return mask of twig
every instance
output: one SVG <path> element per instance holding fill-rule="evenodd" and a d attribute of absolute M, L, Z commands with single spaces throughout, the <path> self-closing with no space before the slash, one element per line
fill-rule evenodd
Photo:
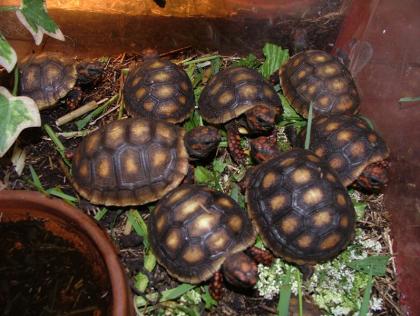
<path fill-rule="evenodd" d="M 82 106 L 58 118 L 55 122 L 57 126 L 61 126 L 69 122 L 70 122 L 86 113 L 91 111 L 98 107 L 100 105 L 95 101 L 90 101 Z"/>

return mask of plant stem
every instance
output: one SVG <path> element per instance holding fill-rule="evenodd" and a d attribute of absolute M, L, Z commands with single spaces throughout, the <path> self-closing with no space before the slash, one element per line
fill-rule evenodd
<path fill-rule="evenodd" d="M 304 148 L 307 150 L 309 149 L 310 145 L 311 131 L 313 115 L 313 104 L 311 101 L 309 108 L 308 120 L 307 122 L 306 135 Z"/>
<path fill-rule="evenodd" d="M 295 273 L 297 273 L 298 293 L 299 312 L 299 316 L 303 316 L 303 308 L 302 291 L 302 285 L 301 276 L 301 272 L 299 270 Z"/>
<path fill-rule="evenodd" d="M 19 71 L 17 66 L 15 66 L 14 73 L 14 80 L 12 94 L 14 96 L 18 95 L 17 94 L 19 78 Z"/>

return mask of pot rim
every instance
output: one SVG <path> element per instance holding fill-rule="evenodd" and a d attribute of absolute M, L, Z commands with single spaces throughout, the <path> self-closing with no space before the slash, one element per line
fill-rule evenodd
<path fill-rule="evenodd" d="M 4 190 L 0 192 L 0 213 L 12 209 L 22 209 L 27 210 L 32 208 L 63 217 L 67 220 L 73 221 L 77 225 L 78 229 L 88 237 L 96 247 L 104 262 L 106 267 L 112 291 L 112 316 L 121 316 L 134 315 L 132 296 L 130 292 L 126 275 L 118 257 L 118 252 L 108 235 L 92 218 L 79 209 L 70 205 L 59 199 L 47 196 L 35 191 L 13 190 Z"/>

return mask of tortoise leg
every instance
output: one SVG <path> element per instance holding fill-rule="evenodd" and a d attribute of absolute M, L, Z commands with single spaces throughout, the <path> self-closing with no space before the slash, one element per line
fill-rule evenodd
<path fill-rule="evenodd" d="M 66 99 L 66 103 L 67 107 L 71 110 L 73 110 L 78 107 L 82 99 L 82 95 L 83 95 L 82 91 L 80 87 L 74 87 L 73 89 L 68 92 Z"/>
<path fill-rule="evenodd" d="M 240 144 L 240 135 L 238 131 L 237 125 L 233 122 L 230 122 L 226 124 L 227 134 L 228 148 L 231 156 L 235 163 L 239 165 L 243 164 L 245 160 L 245 154 Z"/>
<path fill-rule="evenodd" d="M 257 263 L 261 263 L 265 265 L 269 266 L 273 263 L 274 257 L 271 253 L 265 250 L 255 247 L 250 247 L 247 251 L 250 255 L 250 256 L 254 258 L 254 259 Z"/>
<path fill-rule="evenodd" d="M 185 177 L 182 182 L 182 184 L 194 184 L 194 167 L 190 164 L 189 163 L 188 168 L 187 175 Z"/>
<path fill-rule="evenodd" d="M 276 139 L 271 136 L 261 136 L 250 141 L 251 155 L 252 159 L 259 163 L 263 162 L 272 158 L 280 153 L 277 143 Z"/>
<path fill-rule="evenodd" d="M 219 271 L 217 271 L 214 275 L 214 276 L 209 287 L 209 291 L 212 297 L 216 300 L 220 300 L 220 299 L 222 295 L 222 289 L 223 277 L 221 272 Z"/>
<path fill-rule="evenodd" d="M 313 265 L 305 264 L 303 265 L 298 265 L 299 270 L 302 272 L 302 276 L 304 281 L 309 279 L 313 274 L 315 270 Z"/>

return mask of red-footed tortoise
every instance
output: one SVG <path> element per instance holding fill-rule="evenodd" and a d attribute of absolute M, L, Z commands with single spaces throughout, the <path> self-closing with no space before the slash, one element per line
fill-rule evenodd
<path fill-rule="evenodd" d="M 144 62 L 131 69 L 124 85 L 123 93 L 126 110 L 130 116 L 164 120 L 173 123 L 179 123 L 183 121 L 192 113 L 195 103 L 193 90 L 191 81 L 185 71 L 175 64 L 168 60 L 160 59 L 156 51 L 151 49 L 144 50 Z"/>
<path fill-rule="evenodd" d="M 358 112 L 360 100 L 355 84 L 350 73 L 342 63 L 335 57 L 323 51 L 317 50 L 309 50 L 299 53 L 291 57 L 280 69 L 280 82 L 283 92 L 287 99 L 301 116 L 307 117 L 311 101 L 313 105 L 313 114 L 315 118 L 318 115 L 341 114 L 354 114 Z"/>
<path fill-rule="evenodd" d="M 66 97 L 66 102 L 70 109 L 75 108 L 81 100 L 82 96 L 81 86 L 86 85 L 99 79 L 103 71 L 103 67 L 101 63 L 97 62 L 82 62 L 76 63 L 74 60 L 57 53 L 43 53 L 35 55 L 29 55 L 22 60 L 19 65 L 20 73 L 19 90 L 21 95 L 27 96 L 33 99 L 40 110 L 50 108 L 56 105 L 60 99 Z"/>
<path fill-rule="evenodd" d="M 163 197 L 151 213 L 148 224 L 151 248 L 156 257 L 159 264 L 166 268 L 169 274 L 180 281 L 195 284 L 208 280 L 214 276 L 210 291 L 214 298 L 219 299 L 221 295 L 222 270 L 225 278 L 230 284 L 241 287 L 251 287 L 256 284 L 257 270 L 256 262 L 242 252 L 254 244 L 256 235 L 253 227 L 246 214 L 235 201 L 226 194 L 199 185 L 182 185 Z M 272 256 L 264 251 L 255 248 L 250 252 L 257 261 L 271 263 Z"/>
<path fill-rule="evenodd" d="M 379 191 L 384 188 L 388 181 L 387 170 L 388 164 L 386 160 L 389 155 L 389 150 L 385 142 L 381 136 L 373 130 L 365 120 L 357 116 L 341 115 L 336 115 L 332 116 L 321 116 L 314 119 L 311 131 L 310 149 L 318 156 L 327 162 L 335 171 L 344 185 L 348 186 L 354 183 L 356 187 L 368 192 L 375 191 Z M 304 129 L 298 139 L 302 142 L 306 134 Z"/>
<path fill-rule="evenodd" d="M 273 87 L 255 70 L 242 67 L 227 68 L 212 78 L 203 90 L 199 99 L 199 111 L 204 120 L 213 124 L 225 124 L 228 134 L 228 147 L 234 161 L 240 164 L 244 161 L 245 155 L 240 146 L 240 137 L 238 131 L 239 126 L 244 127 L 249 134 L 256 133 L 267 133 L 273 129 L 278 118 L 282 113 L 282 109 L 279 98 Z"/>
<path fill-rule="evenodd" d="M 130 118 L 116 121 L 102 127 L 85 137 L 73 154 L 72 169 L 73 176 L 72 184 L 81 196 L 95 204 L 123 206 L 132 205 L 140 205 L 155 201 L 176 187 L 182 182 L 188 171 L 188 159 L 205 157 L 214 151 L 220 141 L 220 137 L 217 130 L 211 127 L 203 127 L 194 129 L 187 133 L 188 137 L 196 140 L 193 144 L 187 145 L 184 140 L 185 132 L 182 128 L 168 122 L 143 118 Z"/>
<path fill-rule="evenodd" d="M 256 227 L 264 243 L 275 255 L 300 266 L 307 277 L 311 271 L 311 266 L 316 263 L 332 259 L 344 249 L 353 237 L 355 226 L 355 211 L 349 195 L 336 174 L 330 167 L 311 151 L 300 149 L 294 149 L 287 152 L 281 153 L 255 167 L 248 179 L 246 194 L 249 215 Z"/>

